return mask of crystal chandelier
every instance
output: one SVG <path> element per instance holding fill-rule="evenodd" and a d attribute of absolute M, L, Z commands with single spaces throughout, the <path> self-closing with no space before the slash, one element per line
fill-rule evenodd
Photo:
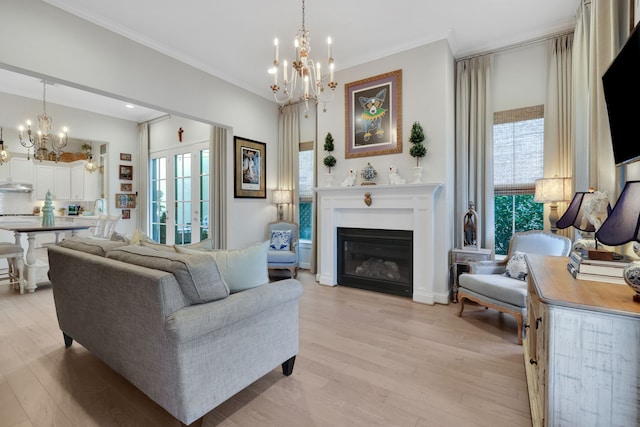
<path fill-rule="evenodd" d="M 68 130 L 65 126 L 57 137 L 51 134 L 53 127 L 53 117 L 46 115 L 46 88 L 47 82 L 43 79 L 43 113 L 37 116 L 38 120 L 38 130 L 34 136 L 31 127 L 31 120 L 26 120 L 26 127 L 20 126 L 18 135 L 20 144 L 28 150 L 27 160 L 31 158 L 31 150 L 33 147 L 33 157 L 40 161 L 45 160 L 49 160 L 49 151 L 47 144 L 50 140 L 52 152 L 55 156 L 55 162 L 59 161 L 62 148 L 67 145 L 68 135 Z"/>
<path fill-rule="evenodd" d="M 275 52 L 273 66 L 269 71 L 275 77 L 271 86 L 276 101 L 282 105 L 290 104 L 304 101 L 308 112 L 308 100 L 313 99 L 316 105 L 321 101 L 323 105 L 323 111 L 326 111 L 326 104 L 332 100 L 337 83 L 334 79 L 334 61 L 332 55 L 332 45 L 331 38 L 327 38 L 328 46 L 328 75 L 323 76 L 321 70 L 321 63 L 310 58 L 311 51 L 310 34 L 305 27 L 305 1 L 302 0 L 302 27 L 298 32 L 294 42 L 296 58 L 291 65 L 291 70 L 288 69 L 289 65 L 287 59 L 284 60 L 282 70 L 282 79 L 280 79 L 279 47 L 277 37 L 274 41 Z"/>
<path fill-rule="evenodd" d="M 4 128 L 0 127 L 0 165 L 2 165 L 10 160 L 12 156 L 11 155 L 7 149 L 5 149 L 3 138 L 3 129 Z"/>

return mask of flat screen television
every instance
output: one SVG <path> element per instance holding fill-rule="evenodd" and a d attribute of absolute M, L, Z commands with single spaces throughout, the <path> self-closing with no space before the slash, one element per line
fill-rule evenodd
<path fill-rule="evenodd" d="M 602 77 L 604 95 L 607 108 L 615 164 L 618 166 L 640 160 L 640 35 L 639 24 L 635 28 L 622 48 Z"/>

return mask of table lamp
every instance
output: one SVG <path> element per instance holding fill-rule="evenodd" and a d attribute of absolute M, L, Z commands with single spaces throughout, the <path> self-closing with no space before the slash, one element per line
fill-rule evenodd
<path fill-rule="evenodd" d="M 589 220 L 588 206 L 592 205 L 594 201 L 593 199 L 598 197 L 598 194 L 595 194 L 593 189 L 591 189 L 587 192 L 576 192 L 573 197 L 569 206 L 561 218 L 558 220 L 556 225 L 558 229 L 564 229 L 572 226 L 578 230 L 591 233 L 596 231 L 596 227 L 590 219 Z M 607 217 L 611 212 L 611 206 L 607 202 L 607 207 L 606 211 Z"/>
<path fill-rule="evenodd" d="M 601 242 L 607 245 L 616 246 L 628 243 L 633 241 L 640 242 L 640 181 L 628 181 L 618 199 L 616 204 L 606 220 L 596 232 L 596 238 Z M 640 261 L 632 261 L 623 269 L 623 276 L 626 282 L 636 293 L 633 298 L 635 302 L 640 302 Z"/>
<path fill-rule="evenodd" d="M 547 178 L 537 179 L 535 182 L 535 188 L 534 201 L 538 203 L 550 203 L 550 215 L 549 213 L 550 231 L 557 234 L 558 208 L 557 202 L 567 201 L 571 199 L 571 178 L 563 178 L 555 177 L 553 178 Z"/>
<path fill-rule="evenodd" d="M 278 220 L 281 221 L 283 220 L 283 205 L 292 203 L 292 190 L 284 190 L 278 189 L 273 191 L 273 203 L 278 205 Z"/>

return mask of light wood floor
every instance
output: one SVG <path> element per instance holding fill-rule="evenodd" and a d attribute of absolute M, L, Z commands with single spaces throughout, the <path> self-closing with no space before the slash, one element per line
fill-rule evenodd
<path fill-rule="evenodd" d="M 516 322 L 510 316 L 472 306 L 466 307 L 462 319 L 456 316 L 457 304 L 431 306 L 415 303 L 408 299 L 344 287 L 327 287 L 316 284 L 311 274 L 301 271 L 298 277 L 305 287 L 300 309 L 300 349 L 292 376 L 284 377 L 278 368 L 206 415 L 203 426 L 305 426 L 412 426 L 531 426 L 522 347 L 516 344 Z M 66 351 L 55 315 L 51 287 L 42 287 L 32 294 L 19 295 L 5 286 L 0 286 L 0 426 L 24 427 L 35 426 L 179 426 L 179 422 L 77 343 Z"/>

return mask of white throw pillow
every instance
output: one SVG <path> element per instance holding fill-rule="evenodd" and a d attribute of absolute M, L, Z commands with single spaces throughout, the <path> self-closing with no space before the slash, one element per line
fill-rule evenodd
<path fill-rule="evenodd" d="M 199 254 L 207 254 L 214 258 L 224 280 L 229 288 L 231 294 L 263 285 L 269 283 L 269 278 L 267 264 L 267 255 L 269 248 L 269 240 L 246 248 L 234 250 L 207 250 L 186 248 L 182 246 L 176 245 L 174 247 L 178 253 Z"/>
<path fill-rule="evenodd" d="M 528 271 L 525 259 L 525 253 L 521 252 L 515 251 L 507 263 L 505 272 L 505 276 L 525 281 L 528 273 Z"/>
<path fill-rule="evenodd" d="M 270 247 L 271 250 L 281 250 L 288 251 L 290 250 L 291 230 L 274 230 L 271 232 Z"/>

